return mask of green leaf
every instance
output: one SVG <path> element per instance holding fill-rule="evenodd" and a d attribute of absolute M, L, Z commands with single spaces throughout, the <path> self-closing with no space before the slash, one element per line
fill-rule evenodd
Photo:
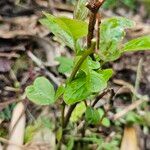
<path fill-rule="evenodd" d="M 63 131 L 62 127 L 59 127 L 59 128 L 56 133 L 57 142 L 58 140 L 59 142 L 62 138 L 62 135 Z"/>
<path fill-rule="evenodd" d="M 87 75 L 83 74 L 82 76 L 80 75 L 74 80 L 71 83 L 67 84 L 67 86 L 64 93 L 63 97 L 66 104 L 70 105 L 74 103 L 79 102 L 85 99 L 87 99 L 87 97 L 94 93 L 100 92 L 106 88 L 107 86 L 107 82 L 111 76 L 112 75 L 112 71 L 109 69 L 107 70 L 101 71 L 100 73 L 93 70 L 90 71 Z"/>
<path fill-rule="evenodd" d="M 87 98 L 88 95 L 89 97 L 90 93 L 89 89 L 86 85 L 86 76 L 84 75 L 82 76 L 80 76 L 71 82 L 72 83 L 67 84 L 67 86 L 64 93 L 63 97 L 66 104 L 70 105 L 74 103 L 79 102 Z"/>
<path fill-rule="evenodd" d="M 104 9 L 108 9 L 110 7 L 116 6 L 117 2 L 117 0 L 107 0 L 107 2 L 106 0 L 102 6 Z"/>
<path fill-rule="evenodd" d="M 12 112 L 16 104 L 14 103 L 10 105 L 9 105 L 0 111 L 0 119 L 3 120 L 7 120 L 7 121 L 11 119 L 12 115 Z"/>
<path fill-rule="evenodd" d="M 74 18 L 78 20 L 83 20 L 83 21 L 87 18 L 88 12 L 88 8 L 87 10 L 86 4 L 87 0 L 78 0 L 78 1 L 75 8 L 74 14 Z"/>
<path fill-rule="evenodd" d="M 112 69 L 104 69 L 106 70 L 96 71 L 98 72 L 91 70 L 90 72 L 87 76 L 87 83 L 89 88 L 92 94 L 93 93 L 100 92 L 106 88 L 107 87 L 107 83 L 110 78 L 111 77 L 113 73 Z"/>
<path fill-rule="evenodd" d="M 100 63 L 98 61 L 94 61 L 90 58 L 92 57 L 87 57 L 86 59 L 81 66 L 80 69 L 81 70 L 85 72 L 85 74 L 89 74 L 89 72 L 93 69 L 99 69 L 100 67 Z"/>
<path fill-rule="evenodd" d="M 75 50 L 75 47 L 77 39 L 81 38 L 87 35 L 88 30 L 88 26 L 87 23 L 79 20 L 67 18 L 68 17 L 56 17 L 50 14 L 46 13 L 44 13 L 44 14 L 46 18 L 40 20 L 41 23 L 50 29 L 51 32 L 63 42 L 72 49 Z"/>
<path fill-rule="evenodd" d="M 99 116 L 100 114 L 100 120 L 102 118 L 104 114 L 105 114 L 103 109 L 99 108 L 98 110 Z"/>
<path fill-rule="evenodd" d="M 90 68 L 95 70 L 100 68 L 100 63 L 97 61 L 93 61 L 89 56 L 89 58 L 88 62 L 89 60 L 88 64 Z"/>
<path fill-rule="evenodd" d="M 98 73 L 95 71 L 91 71 L 87 76 L 87 84 L 92 94 L 93 93 L 99 92 L 103 90 L 107 87 L 107 82 L 103 77 L 103 75 Z"/>
<path fill-rule="evenodd" d="M 122 40 L 125 35 L 125 31 L 123 31 L 127 28 L 131 28 L 134 24 L 132 21 L 122 17 L 114 17 L 116 18 L 112 18 L 104 20 L 101 25 L 100 32 L 100 37 L 101 35 L 100 42 L 100 49 L 99 54 L 101 59 L 105 62 L 112 61 L 118 59 L 120 57 L 121 53 L 119 50 Z"/>
<path fill-rule="evenodd" d="M 80 102 L 79 105 L 78 103 L 71 115 L 70 121 L 71 120 L 73 122 L 77 122 L 82 116 L 85 111 L 86 111 L 86 107 L 84 102 Z"/>
<path fill-rule="evenodd" d="M 58 69 L 59 72 L 65 74 L 63 73 L 67 73 L 71 72 L 71 71 L 73 67 L 73 60 L 69 58 L 65 57 L 60 56 L 62 57 L 57 57 L 56 59 L 60 64 L 59 68 Z"/>
<path fill-rule="evenodd" d="M 142 50 L 150 50 L 150 35 L 146 36 L 140 37 L 136 39 L 134 39 L 124 44 L 124 46 L 122 50 L 122 52 L 132 52 Z"/>
<path fill-rule="evenodd" d="M 65 87 L 62 85 L 60 85 L 57 90 L 55 96 L 55 100 L 58 100 L 63 94 L 65 90 Z"/>
<path fill-rule="evenodd" d="M 110 127 L 110 120 L 107 118 L 103 118 L 102 123 L 102 125 L 106 127 Z"/>
<path fill-rule="evenodd" d="M 26 143 L 31 141 L 33 137 L 37 132 L 43 125 L 42 126 L 41 122 L 37 121 L 36 123 L 32 125 L 28 125 L 26 128 L 25 132 L 25 136 L 24 139 Z"/>
<path fill-rule="evenodd" d="M 121 0 L 125 5 L 132 9 L 134 9 L 136 7 L 135 0 Z"/>
<path fill-rule="evenodd" d="M 39 105 L 46 105 L 53 104 L 55 100 L 54 97 L 55 93 L 54 89 L 52 85 L 49 81 L 49 80 L 44 77 L 40 77 L 36 78 L 33 84 L 34 85 L 31 85 L 27 87 L 26 86 L 25 92 L 27 96 L 28 99 L 35 103 Z"/>
<path fill-rule="evenodd" d="M 85 119 L 88 124 L 93 124 L 94 125 L 98 124 L 100 120 L 100 116 L 98 111 L 95 109 L 91 107 L 87 107 L 85 114 Z"/>
<path fill-rule="evenodd" d="M 87 35 L 88 31 L 88 24 L 85 22 L 79 20 L 67 18 L 65 17 L 59 17 L 60 20 L 64 22 L 69 29 L 70 33 L 71 32 L 74 39 L 75 40 L 76 40 L 83 37 Z"/>
<path fill-rule="evenodd" d="M 74 137 L 75 136 L 70 135 L 72 136 L 69 136 L 69 139 L 67 140 L 69 140 L 66 146 L 66 150 L 72 150 L 74 146 L 74 142 L 75 144 L 74 140 L 75 142 Z"/>
<path fill-rule="evenodd" d="M 40 19 L 40 23 L 45 26 L 57 37 L 65 44 L 69 47 L 74 50 L 74 44 L 75 42 L 73 38 L 72 34 L 69 29 L 64 22 L 59 19 L 56 17 L 47 13 L 45 13 L 43 14 L 47 17 L 46 18 Z"/>
<path fill-rule="evenodd" d="M 52 124 L 51 123 L 50 119 L 46 117 L 42 116 L 42 117 L 41 119 L 41 115 L 34 123 L 27 126 L 25 130 L 25 135 L 24 139 L 25 143 L 31 142 L 32 141 L 34 137 L 40 129 L 46 128 L 51 129 Z"/>
<path fill-rule="evenodd" d="M 112 150 L 112 149 L 116 150 L 120 150 L 119 147 L 120 142 L 119 142 L 118 138 L 117 140 L 115 139 L 116 140 L 112 139 L 111 141 L 107 142 L 103 141 L 103 143 L 101 144 L 99 144 L 98 150 L 103 150 L 101 149 L 108 150 Z"/>
<path fill-rule="evenodd" d="M 127 124 L 132 124 L 136 123 L 139 124 L 143 123 L 143 118 L 138 114 L 133 111 L 130 111 L 130 113 L 129 111 L 125 117 L 125 120 Z"/>
<path fill-rule="evenodd" d="M 113 70 L 111 69 L 106 69 L 104 70 L 99 70 L 98 72 L 101 76 L 102 74 L 102 76 L 105 80 L 106 81 L 107 81 L 111 78 L 113 74 Z"/>

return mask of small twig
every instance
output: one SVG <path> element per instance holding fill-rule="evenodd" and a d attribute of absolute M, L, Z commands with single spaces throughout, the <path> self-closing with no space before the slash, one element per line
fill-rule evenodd
<path fill-rule="evenodd" d="M 142 99 L 140 100 L 138 100 L 133 103 L 129 106 L 128 106 L 118 113 L 111 117 L 112 120 L 114 121 L 122 117 L 128 113 L 130 111 L 136 108 L 144 102 L 148 102 L 150 100 L 146 99 L 143 100 L 144 99 Z"/>
<path fill-rule="evenodd" d="M 136 79 L 135 84 L 135 93 L 133 95 L 132 101 L 134 102 L 135 101 L 137 96 L 136 97 L 137 94 L 139 89 L 140 83 L 142 72 L 143 59 L 141 58 L 138 64 L 137 71 Z"/>
<path fill-rule="evenodd" d="M 2 110 L 9 105 L 13 103 L 20 102 L 23 100 L 7 100 L 9 101 L 1 102 L 0 105 L 0 112 Z"/>
<path fill-rule="evenodd" d="M 61 123 L 62 121 L 62 126 L 64 126 L 65 113 L 65 105 L 66 105 L 64 101 L 62 103 L 62 107 L 61 114 L 62 118 Z"/>
<path fill-rule="evenodd" d="M 84 103 L 87 108 L 88 106 L 88 105 L 85 99 L 84 102 Z"/>
<path fill-rule="evenodd" d="M 75 104 L 71 105 L 69 109 L 65 118 L 64 125 L 63 123 L 63 128 L 66 128 L 67 126 L 72 113 L 77 104 L 76 102 Z"/>
<path fill-rule="evenodd" d="M 3 143 L 10 145 L 14 145 L 19 147 L 23 149 L 25 149 L 25 146 L 16 144 L 4 138 L 0 137 L 0 141 Z"/>
<path fill-rule="evenodd" d="M 7 53 L 1 53 L 0 51 L 0 57 L 5 57 L 10 59 L 11 58 L 19 58 L 20 55 L 13 52 Z"/>
<path fill-rule="evenodd" d="M 96 13 L 97 13 L 99 9 L 104 2 L 106 0 L 89 0 L 91 1 L 87 3 L 86 6 L 91 12 Z"/>
<path fill-rule="evenodd" d="M 93 102 L 92 107 L 94 107 L 100 99 L 108 93 L 111 92 L 112 89 L 108 89 L 96 97 L 95 101 Z"/>
<path fill-rule="evenodd" d="M 127 82 L 122 80 L 116 79 L 115 79 L 112 81 L 116 84 L 120 85 L 124 87 L 126 87 L 134 94 L 136 94 L 136 97 L 140 99 L 144 98 L 142 97 L 147 97 L 145 94 L 144 96 L 139 94 L 140 93 L 136 93 L 134 86 Z M 115 93 L 115 95 L 116 95 L 116 94 Z"/>
<path fill-rule="evenodd" d="M 113 82 L 118 85 L 120 85 L 126 87 L 133 93 L 135 93 L 135 89 L 134 89 L 133 85 L 132 85 L 129 83 L 123 80 L 118 79 L 114 79 Z"/>

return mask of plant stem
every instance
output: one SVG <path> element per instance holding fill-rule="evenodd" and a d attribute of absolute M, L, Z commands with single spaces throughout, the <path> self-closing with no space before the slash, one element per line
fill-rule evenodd
<path fill-rule="evenodd" d="M 62 110 L 61 115 L 62 113 L 62 118 L 61 122 L 62 126 L 64 125 L 64 121 L 65 113 L 65 105 L 66 105 L 64 101 L 63 100 L 62 106 Z"/>
<path fill-rule="evenodd" d="M 121 111 L 116 114 L 115 114 L 109 118 L 114 121 L 115 121 L 120 118 L 127 114 L 128 112 L 133 110 L 137 108 L 138 107 L 140 107 L 138 106 L 145 102 L 148 102 L 150 100 L 146 99 L 139 99 L 141 100 L 137 100 L 130 105 L 126 107 Z"/>
<path fill-rule="evenodd" d="M 100 39 L 100 28 L 101 20 L 101 16 L 98 12 L 97 15 L 97 29 L 96 36 L 97 40 L 96 44 L 97 42 L 96 47 L 96 51 L 100 50 L 99 49 Z"/>
<path fill-rule="evenodd" d="M 112 91 L 112 89 L 108 89 L 96 97 L 95 101 L 93 102 L 92 107 L 94 107 L 97 103 L 99 100 L 102 100 L 100 99 L 108 93 Z"/>
<path fill-rule="evenodd" d="M 96 41 L 94 40 L 93 39 L 91 46 L 88 50 L 84 51 L 84 52 L 81 57 L 80 59 L 76 64 L 72 72 L 68 81 L 69 82 L 71 82 L 74 78 L 77 72 L 84 61 L 89 55 L 93 53 L 96 45 Z"/>
<path fill-rule="evenodd" d="M 96 13 L 92 13 L 90 14 L 89 23 L 88 29 L 87 42 L 87 47 L 89 48 L 91 45 L 91 41 L 94 35 L 94 29 L 96 22 Z"/>
<path fill-rule="evenodd" d="M 136 96 L 138 92 L 139 88 L 139 86 L 142 74 L 142 70 L 143 60 L 142 57 L 139 61 L 137 69 L 136 79 L 135 84 L 135 93 L 133 94 L 132 101 L 133 103 L 136 99 Z"/>
<path fill-rule="evenodd" d="M 87 46 L 88 50 L 84 51 L 84 52 L 81 57 L 79 61 L 76 64 L 72 72 L 68 81 L 68 83 L 72 82 L 81 66 L 84 61 L 89 55 L 93 54 L 95 49 L 96 45 L 96 40 L 93 40 L 94 34 L 94 30 L 96 22 L 97 13 L 100 7 L 103 3 L 105 0 L 92 0 L 88 3 L 87 3 L 86 7 L 91 11 L 91 15 L 90 15 L 88 31 L 87 42 Z M 64 131 L 64 130 L 67 126 L 69 122 L 69 120 L 73 111 L 75 108 L 77 104 L 77 103 L 74 104 L 70 106 L 66 115 L 66 117 L 64 116 L 65 106 L 66 105 L 63 101 L 62 114 L 62 124 L 63 132 L 62 137 L 63 139 Z M 97 44 L 99 44 L 98 39 L 99 41 L 99 37 L 98 36 L 97 42 L 98 42 Z M 98 48 L 98 45 L 97 46 Z"/>
<path fill-rule="evenodd" d="M 80 68 L 80 67 L 84 61 L 89 55 L 93 53 L 95 49 L 96 43 L 95 39 L 93 39 L 92 42 L 91 47 L 83 53 L 81 58 L 80 59 L 76 64 L 74 68 L 68 81 L 69 84 L 74 78 L 75 78 L 76 74 Z M 62 127 L 63 125 L 63 129 L 67 127 L 65 126 L 67 126 L 71 115 L 73 111 L 77 104 L 76 102 L 75 104 L 74 104 L 70 106 L 64 121 Z"/>
<path fill-rule="evenodd" d="M 98 11 L 101 6 L 105 0 L 97 0 L 99 1 L 95 0 L 91 0 L 89 3 L 88 2 L 86 6 L 91 12 L 89 20 L 88 30 L 87 41 L 87 47 L 89 48 L 91 45 L 91 40 L 93 39 L 94 35 L 94 30 L 96 22 L 97 16 Z M 97 44 L 99 44 L 98 42 Z"/>
<path fill-rule="evenodd" d="M 75 104 L 71 105 L 69 109 L 65 118 L 65 120 L 63 125 L 63 129 L 65 129 L 67 126 L 72 113 L 77 104 L 76 102 Z"/>

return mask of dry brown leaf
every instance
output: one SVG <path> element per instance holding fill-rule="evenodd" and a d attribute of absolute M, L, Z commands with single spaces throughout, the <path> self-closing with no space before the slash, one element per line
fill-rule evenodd
<path fill-rule="evenodd" d="M 120 150 L 140 150 L 138 145 L 138 141 L 137 130 L 136 131 L 135 127 L 131 126 L 132 127 L 125 127 L 124 132 L 123 138 L 122 141 Z"/>
<path fill-rule="evenodd" d="M 3 150 L 3 147 L 0 143 L 0 150 Z"/>

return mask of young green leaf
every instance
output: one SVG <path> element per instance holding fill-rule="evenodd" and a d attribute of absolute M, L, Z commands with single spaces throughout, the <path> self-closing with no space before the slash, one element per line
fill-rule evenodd
<path fill-rule="evenodd" d="M 109 119 L 105 117 L 104 119 L 103 117 L 102 124 L 102 125 L 106 127 L 110 127 L 110 120 Z"/>
<path fill-rule="evenodd" d="M 59 127 L 59 128 L 56 133 L 57 142 L 58 140 L 59 142 L 62 138 L 62 135 L 63 131 L 62 127 Z"/>
<path fill-rule="evenodd" d="M 74 40 L 72 34 L 69 29 L 63 21 L 54 16 L 47 13 L 45 13 L 43 14 L 47 17 L 46 18 L 40 19 L 40 23 L 45 26 L 57 37 L 65 44 L 72 49 L 74 49 Z"/>
<path fill-rule="evenodd" d="M 143 118 L 138 114 L 133 111 L 132 111 L 128 112 L 129 113 L 125 116 L 125 120 L 127 124 L 134 124 L 134 123 L 138 124 L 142 124 L 143 122 Z"/>
<path fill-rule="evenodd" d="M 98 111 L 95 109 L 91 107 L 87 107 L 85 114 L 85 118 L 87 123 L 89 124 L 93 124 L 94 125 L 98 124 L 100 120 L 100 116 Z"/>
<path fill-rule="evenodd" d="M 99 108 L 98 110 L 100 117 L 101 118 L 102 118 L 104 114 L 105 114 L 103 109 Z"/>
<path fill-rule="evenodd" d="M 89 97 L 90 93 L 89 88 L 90 87 L 86 86 L 86 76 L 84 75 L 85 76 L 80 76 L 71 82 L 72 83 L 67 84 L 67 87 L 66 88 L 63 96 L 65 103 L 69 105 L 74 104 L 74 103 L 79 102 L 87 98 L 88 95 Z"/>
<path fill-rule="evenodd" d="M 120 45 L 122 40 L 125 35 L 125 31 L 123 31 L 127 28 L 131 28 L 134 24 L 132 21 L 122 17 L 114 17 L 116 18 L 112 18 L 104 20 L 101 25 L 100 32 L 100 37 L 101 35 L 100 42 L 100 49 L 99 54 L 101 59 L 106 62 L 115 60 L 120 57 L 121 53 L 119 50 Z"/>
<path fill-rule="evenodd" d="M 80 69 L 81 70 L 85 72 L 85 74 L 89 74 L 89 72 L 93 69 L 99 69 L 100 67 L 100 63 L 98 61 L 94 61 L 89 57 L 88 56 L 81 66 Z"/>
<path fill-rule="evenodd" d="M 107 81 L 104 79 L 102 74 L 97 73 L 97 72 L 92 70 L 87 76 L 86 81 L 87 79 L 87 85 L 89 88 L 91 92 L 91 93 L 95 93 L 99 92 L 103 90 L 107 87 Z"/>
<path fill-rule="evenodd" d="M 31 85 L 27 87 L 26 86 L 25 92 L 27 96 L 28 99 L 35 103 L 39 105 L 46 105 L 53 104 L 55 100 L 54 98 L 55 94 L 54 88 L 53 87 L 51 83 L 44 77 L 39 77 L 37 78 L 36 78 L 33 84 L 34 85 Z"/>
<path fill-rule="evenodd" d="M 110 78 L 111 77 L 113 73 L 112 69 L 104 69 L 106 70 L 96 71 L 98 72 L 91 70 L 90 72 L 87 76 L 87 84 L 91 92 L 91 93 L 95 93 L 100 92 L 106 88 L 107 87 L 107 83 Z"/>
<path fill-rule="evenodd" d="M 42 129 L 40 128 L 44 126 L 43 125 L 41 121 L 39 120 L 37 120 L 33 125 L 29 125 L 26 127 L 24 140 L 26 141 L 24 142 L 30 142 L 39 129 Z"/>
<path fill-rule="evenodd" d="M 60 56 L 62 57 L 57 57 L 56 60 L 57 61 L 61 64 L 60 65 L 58 69 L 59 72 L 65 74 L 63 73 L 67 73 L 71 72 L 71 71 L 73 67 L 73 60 L 69 58 L 65 57 L 64 57 Z"/>
<path fill-rule="evenodd" d="M 99 70 L 98 72 L 101 76 L 102 74 L 102 76 L 105 80 L 106 81 L 107 81 L 111 78 L 113 74 L 113 70 L 111 69 L 106 69 L 104 70 Z"/>
<path fill-rule="evenodd" d="M 25 143 L 31 142 L 32 139 L 33 141 L 33 139 L 36 135 L 39 130 L 44 128 L 51 129 L 52 127 L 52 123 L 50 119 L 48 117 L 44 116 L 39 116 L 41 117 L 37 117 L 39 118 L 32 123 L 34 124 L 30 124 L 26 127 L 25 132 L 25 134 L 24 139 Z"/>
<path fill-rule="evenodd" d="M 74 139 L 75 137 L 71 135 L 69 136 L 69 140 L 66 146 L 66 150 L 72 150 L 74 147 L 75 140 Z"/>
<path fill-rule="evenodd" d="M 122 50 L 120 51 L 125 52 L 132 52 L 142 50 L 150 50 L 150 35 L 146 36 L 140 37 L 136 39 L 134 39 L 124 44 L 124 46 Z"/>
<path fill-rule="evenodd" d="M 117 0 L 107 0 L 107 2 L 106 0 L 102 6 L 104 9 L 108 9 L 110 7 L 116 6 L 117 2 Z"/>
<path fill-rule="evenodd" d="M 71 120 L 73 122 L 77 122 L 81 117 L 86 110 L 86 107 L 84 102 L 81 102 L 78 104 L 77 105 L 71 115 L 70 121 Z"/>
<path fill-rule="evenodd" d="M 71 32 L 74 39 L 75 40 L 76 40 L 83 37 L 87 35 L 88 31 L 88 24 L 85 22 L 79 20 L 67 18 L 65 17 L 59 17 L 60 20 L 64 22 L 69 29 L 70 33 Z"/>
<path fill-rule="evenodd" d="M 55 100 L 58 100 L 63 94 L 65 90 L 65 87 L 62 85 L 60 85 L 57 90 L 55 96 Z"/>
<path fill-rule="evenodd" d="M 52 33 L 68 46 L 72 49 L 75 50 L 75 47 L 77 39 L 81 38 L 87 35 L 88 30 L 88 26 L 87 23 L 79 20 L 67 18 L 68 17 L 56 17 L 50 14 L 46 13 L 44 13 L 44 14 L 46 18 L 40 20 L 41 23 L 50 29 Z"/>
<path fill-rule="evenodd" d="M 85 74 L 81 76 L 82 75 L 78 75 L 78 78 L 77 78 L 71 82 L 72 83 L 67 84 L 67 86 L 64 93 L 63 97 L 66 104 L 70 105 L 74 103 L 79 102 L 85 99 L 89 96 L 94 93 L 100 92 L 106 88 L 107 86 L 107 82 L 111 76 L 112 74 L 112 72 L 109 68 L 108 70 L 99 72 L 101 73 L 95 72 L 97 71 L 91 70 L 86 76 Z"/>
<path fill-rule="evenodd" d="M 136 6 L 135 0 L 121 0 L 125 5 L 132 9 L 134 9 Z"/>

